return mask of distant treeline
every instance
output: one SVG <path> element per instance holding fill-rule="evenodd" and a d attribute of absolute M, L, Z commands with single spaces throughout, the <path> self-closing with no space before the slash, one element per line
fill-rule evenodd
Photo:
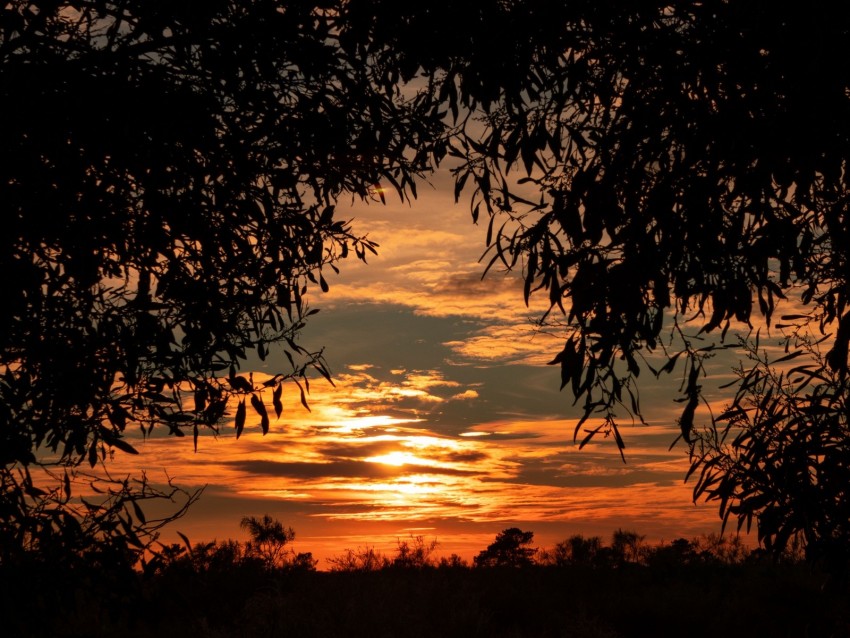
<path fill-rule="evenodd" d="M 601 568 L 618 567 L 626 565 L 664 566 L 704 564 L 740 564 L 764 559 L 762 551 L 749 549 L 737 535 L 727 536 L 711 534 L 692 539 L 679 538 L 669 542 L 650 544 L 637 531 L 618 529 L 613 533 L 609 545 L 599 536 L 572 535 L 550 549 L 533 547 L 534 532 L 509 527 L 499 533 L 491 544 L 475 556 L 471 563 L 457 554 L 438 556 L 439 541 L 420 535 L 397 539 L 395 551 L 386 553 L 369 546 L 347 549 L 340 554 L 327 559 L 327 570 L 334 572 L 369 572 L 390 569 L 521 567 L 561 567 L 576 565 Z M 187 537 L 182 544 L 162 545 L 161 550 L 140 562 L 142 571 L 149 574 L 188 569 L 200 573 L 242 566 L 260 567 L 268 571 L 315 571 L 320 565 L 310 552 L 296 552 L 290 546 L 296 532 L 269 516 L 244 517 L 240 525 L 249 531 L 250 539 L 243 542 L 231 539 L 191 544 Z M 785 563 L 803 561 L 801 550 L 785 554 Z"/>
<path fill-rule="evenodd" d="M 394 550 L 384 553 L 370 546 L 347 550 L 327 560 L 326 572 L 309 552 L 293 552 L 294 531 L 270 516 L 242 518 L 249 539 L 167 544 L 130 570 L 119 560 L 110 567 L 105 554 L 70 563 L 38 561 L 0 565 L 0 627 L 3 635 L 52 638 L 171 637 L 246 638 L 256 636 L 340 637 L 565 636 L 575 637 L 662 636 L 704 636 L 731 635 L 850 636 L 850 609 L 846 584 L 833 580 L 792 553 L 783 562 L 746 548 L 738 537 L 705 536 L 650 545 L 636 531 L 616 530 L 608 542 L 597 536 L 573 535 L 549 549 L 534 548 L 533 532 L 508 527 L 469 562 L 455 554 L 439 556 L 437 540 L 419 536 L 398 539 Z"/>

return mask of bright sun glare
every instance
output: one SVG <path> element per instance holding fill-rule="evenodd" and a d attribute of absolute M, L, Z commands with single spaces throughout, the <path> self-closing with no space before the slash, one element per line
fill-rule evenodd
<path fill-rule="evenodd" d="M 365 458 L 364 460 L 369 462 L 395 466 L 402 466 L 408 464 L 427 464 L 427 461 L 416 456 L 408 452 L 400 451 L 394 451 L 386 454 Z"/>

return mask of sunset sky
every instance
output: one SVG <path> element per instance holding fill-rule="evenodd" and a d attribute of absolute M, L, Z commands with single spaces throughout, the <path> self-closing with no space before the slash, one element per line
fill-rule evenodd
<path fill-rule="evenodd" d="M 231 424 L 225 423 L 218 438 L 203 436 L 194 454 L 191 439 L 155 438 L 139 443 L 140 457 L 116 459 L 118 467 L 135 460 L 156 481 L 168 474 L 182 487 L 208 486 L 201 500 L 186 517 L 164 531 L 164 540 L 177 540 L 177 529 L 194 541 L 245 537 L 238 524 L 241 516 L 270 514 L 296 530 L 295 551 L 312 551 L 326 570 L 325 558 L 366 545 L 390 552 L 398 540 L 419 534 L 438 539 L 440 555 L 455 553 L 469 559 L 503 529 L 515 526 L 535 532 L 535 546 L 549 547 L 573 534 L 600 535 L 607 541 L 617 527 L 636 530 L 654 542 L 720 531 L 716 505 L 693 505 L 690 485 L 682 482 L 688 465 L 684 448 L 667 451 L 677 432 L 676 376 L 659 382 L 642 375 L 641 394 L 649 426 L 625 426 L 626 464 L 622 462 L 612 441 L 600 439 L 580 451 L 571 436 L 579 413 L 566 392 L 560 393 L 558 369 L 545 365 L 563 345 L 557 337 L 535 330 L 532 321 L 545 307 L 525 308 L 517 279 L 495 271 L 481 280 L 485 227 L 473 226 L 465 203 L 454 205 L 450 177 L 444 170 L 420 187 L 419 199 L 410 206 L 389 193 L 386 204 L 340 204 L 339 215 L 354 218 L 354 229 L 380 243 L 379 256 L 370 256 L 368 266 L 352 260 L 342 263 L 340 276 L 329 276 L 330 292 L 313 297 L 310 305 L 322 310 L 309 321 L 302 343 L 325 349 L 336 387 L 319 379 L 311 384 L 310 413 L 301 407 L 296 386 L 285 386 L 283 414 L 264 438 L 252 419 L 237 442 Z M 274 356 L 251 365 L 255 381 L 286 366 Z"/>

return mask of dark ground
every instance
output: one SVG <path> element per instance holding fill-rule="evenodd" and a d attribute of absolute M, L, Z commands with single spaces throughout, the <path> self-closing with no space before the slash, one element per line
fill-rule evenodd
<path fill-rule="evenodd" d="M 293 637 L 574 637 L 689 636 L 850 637 L 850 600 L 846 588 L 824 587 L 824 578 L 803 566 L 749 565 L 676 566 L 669 569 L 628 565 L 620 568 L 536 567 L 520 569 L 386 569 L 375 572 L 344 573 L 306 572 L 270 575 L 254 568 L 213 572 L 174 571 L 152 577 L 108 575 L 101 571 L 65 573 L 41 569 L 2 572 L 2 636 L 92 637 L 219 638 L 288 636 Z"/>

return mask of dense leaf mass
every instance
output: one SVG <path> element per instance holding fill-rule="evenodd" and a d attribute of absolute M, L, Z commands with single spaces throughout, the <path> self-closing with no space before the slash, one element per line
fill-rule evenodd
<path fill-rule="evenodd" d="M 266 1 L 175 4 L 145 1 L 132 2 L 10 2 L 2 10 L 0 41 L 0 100 L 5 125 L 0 132 L 0 199 L 4 226 L 0 244 L 4 311 L 0 315 L 0 447 L 3 464 L 3 548 L 37 544 L 57 531 L 71 488 L 36 522 L 28 518 L 28 499 L 35 497 L 31 466 L 97 466 L 110 448 L 134 452 L 123 433 L 133 423 L 149 436 L 156 426 L 178 436 L 217 426 L 233 393 L 240 395 L 243 424 L 246 394 L 266 430 L 270 427 L 261 392 L 274 386 L 275 408 L 280 413 L 280 384 L 288 378 L 305 385 L 311 368 L 328 377 L 320 352 L 307 350 L 295 340 L 307 314 L 306 291 L 329 288 L 322 271 L 350 254 L 362 259 L 376 247 L 335 216 L 334 204 L 341 194 L 375 198 L 375 184 L 393 183 L 402 194 L 429 159 L 414 150 L 433 125 L 418 96 L 407 98 L 357 51 L 340 47 L 335 12 L 310 3 Z M 261 386 L 236 374 L 251 350 L 261 359 L 279 342 L 293 365 Z"/>
<path fill-rule="evenodd" d="M 565 346 L 551 361 L 585 412 L 574 432 L 583 445 L 598 434 L 611 435 L 621 451 L 626 447 L 617 425 L 624 415 L 642 418 L 635 379 L 643 369 L 659 375 L 682 370 L 680 429 L 699 477 L 694 494 L 719 501 L 723 517 L 736 516 L 742 524 L 758 519 L 760 538 L 778 553 L 795 534 L 846 566 L 848 552 L 825 550 L 850 545 L 845 523 L 850 500 L 841 485 L 850 463 L 844 416 L 850 336 L 848 234 L 850 119 L 850 14 L 844 5 L 822 2 L 784 9 L 765 2 L 698 1 L 669 3 L 595 2 L 550 3 L 532 1 L 468 4 L 468 32 L 451 23 L 442 56 L 400 39 L 389 43 L 406 50 L 397 59 L 413 67 L 410 58 L 441 80 L 439 95 L 454 124 L 449 154 L 454 157 L 457 195 L 471 189 L 471 213 L 488 223 L 489 266 L 523 272 L 526 302 L 532 293 L 549 295 L 551 317 L 565 332 Z M 723 341 L 730 327 L 750 329 L 756 316 L 772 327 L 777 306 L 793 296 L 787 345 L 810 360 L 787 386 L 760 352 L 742 372 L 730 409 L 700 427 L 704 362 L 719 349 L 737 346 Z M 410 20 L 435 33 L 433 14 L 423 8 L 420 14 L 395 21 L 406 39 Z"/>
<path fill-rule="evenodd" d="M 833 571 L 842 572 L 850 565 L 850 467 L 847 448 L 850 431 L 848 420 L 848 378 L 830 370 L 818 355 L 806 356 L 811 352 L 809 344 L 772 362 L 755 342 L 746 342 L 749 364 L 736 369 L 738 380 L 736 394 L 727 409 L 717 417 L 717 424 L 693 449 L 692 472 L 698 472 L 694 490 L 695 499 L 704 495 L 720 501 L 724 524 L 732 517 L 737 518 L 739 530 L 746 525 L 748 532 L 755 519 L 759 541 L 774 554 L 782 553 L 798 535 L 810 562 L 820 562 Z"/>

